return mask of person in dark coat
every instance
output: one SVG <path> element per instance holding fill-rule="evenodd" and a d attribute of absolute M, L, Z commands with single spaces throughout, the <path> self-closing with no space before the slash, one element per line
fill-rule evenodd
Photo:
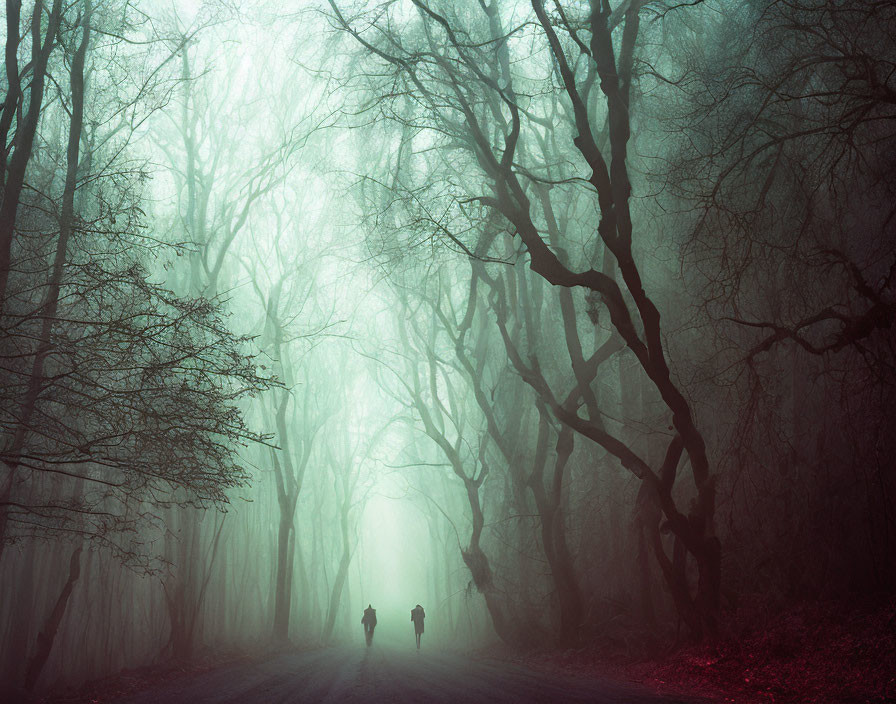
<path fill-rule="evenodd" d="M 420 648 L 421 636 L 424 631 L 424 625 L 425 613 L 423 607 L 418 603 L 415 608 L 411 612 L 411 620 L 414 624 L 416 640 L 416 646 L 419 651 Z"/>
<path fill-rule="evenodd" d="M 369 604 L 367 608 L 364 610 L 361 622 L 363 624 L 364 628 L 366 643 L 368 647 L 372 644 L 373 634 L 377 623 L 376 610 Z"/>

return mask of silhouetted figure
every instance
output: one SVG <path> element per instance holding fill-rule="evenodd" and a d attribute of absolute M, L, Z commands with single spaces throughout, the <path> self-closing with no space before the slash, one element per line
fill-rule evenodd
<path fill-rule="evenodd" d="M 365 610 L 361 622 L 364 627 L 366 643 L 368 647 L 372 644 L 373 634 L 377 623 L 376 610 L 369 604 Z"/>
<path fill-rule="evenodd" d="M 411 620 L 414 624 L 416 640 L 416 646 L 419 651 L 420 648 L 421 636 L 424 631 L 424 625 L 425 613 L 423 607 L 418 603 L 415 608 L 411 612 Z"/>

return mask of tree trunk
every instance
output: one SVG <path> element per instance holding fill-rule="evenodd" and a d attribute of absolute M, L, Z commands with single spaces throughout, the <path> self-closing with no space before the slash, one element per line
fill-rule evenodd
<path fill-rule="evenodd" d="M 337 572 L 332 587 L 330 601 L 322 636 L 322 642 L 329 643 L 332 637 L 342 593 L 351 560 L 351 550 L 349 536 L 349 499 L 347 495 L 342 506 L 341 517 L 342 553 Z"/>
<path fill-rule="evenodd" d="M 70 561 L 68 578 L 53 608 L 37 638 L 35 651 L 27 666 L 24 683 L 25 690 L 32 691 L 50 654 L 58 629 L 66 610 L 67 605 L 75 584 L 79 580 L 81 570 L 80 559 L 82 548 L 80 545 L 72 551 Z"/>
<path fill-rule="evenodd" d="M 504 600 L 494 587 L 493 574 L 487 557 L 481 548 L 479 543 L 484 523 L 484 518 L 478 496 L 479 482 L 464 477 L 468 498 L 473 516 L 473 529 L 468 548 L 462 551 L 462 559 L 469 569 L 476 588 L 483 596 L 496 633 L 502 641 L 512 646 L 522 645 L 521 633 L 514 626 L 507 615 Z"/>
<path fill-rule="evenodd" d="M 307 630 L 310 624 L 311 619 L 310 596 L 309 598 L 310 588 L 308 570 L 303 550 L 294 530 L 293 535 L 294 552 L 297 559 L 299 580 L 298 593 L 299 597 L 298 606 L 298 618 L 300 625 L 303 630 Z"/>
<path fill-rule="evenodd" d="M 32 59 L 29 104 L 28 109 L 16 130 L 12 156 L 6 168 L 6 178 L 0 203 L 0 313 L 4 308 L 11 265 L 11 251 L 15 228 L 17 212 L 26 173 L 41 112 L 49 56 L 54 48 L 61 17 L 61 0 L 55 0 L 48 16 L 45 36 L 42 41 L 41 33 L 43 9 L 43 0 L 36 0 L 31 20 L 32 34 Z M 11 13 L 8 22 L 16 18 Z"/>
<path fill-rule="evenodd" d="M 281 510 L 278 534 L 277 570 L 276 577 L 274 615 L 272 636 L 274 641 L 278 643 L 286 643 L 289 639 L 288 635 L 291 605 L 291 581 L 287 566 L 292 566 L 289 557 L 289 548 L 292 543 L 291 536 L 293 529 L 292 521 L 285 510 Z"/>
<path fill-rule="evenodd" d="M 199 615 L 200 604 L 199 589 L 196 572 L 203 567 L 198 563 L 201 558 L 200 543 L 201 530 L 196 509 L 184 506 L 176 507 L 171 515 L 176 517 L 180 527 L 174 563 L 174 574 L 164 585 L 170 630 L 169 643 L 172 657 L 177 660 L 189 661 L 193 657 L 195 629 Z"/>
<path fill-rule="evenodd" d="M 656 615 L 653 601 L 652 582 L 650 567 L 647 528 L 640 521 L 636 521 L 635 527 L 637 535 L 638 550 L 637 557 L 637 576 L 639 588 L 639 601 L 641 614 L 646 624 L 652 628 L 656 626 Z"/>
<path fill-rule="evenodd" d="M 542 548 L 549 566 L 559 611 L 559 640 L 561 644 L 572 645 L 578 641 L 583 618 L 584 608 L 582 594 L 568 547 L 562 508 L 562 494 L 564 471 L 574 447 L 573 432 L 569 427 L 563 427 L 558 436 L 555 461 L 550 490 L 544 487 L 543 469 L 547 458 L 547 440 L 550 427 L 546 407 L 539 401 L 539 432 L 534 469 L 528 483 L 534 497 L 540 521 Z"/>

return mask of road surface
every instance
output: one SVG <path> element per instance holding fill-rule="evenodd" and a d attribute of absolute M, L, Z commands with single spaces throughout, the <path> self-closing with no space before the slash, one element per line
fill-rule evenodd
<path fill-rule="evenodd" d="M 375 644 L 369 649 L 363 646 L 334 648 L 315 651 L 284 654 L 263 662 L 234 665 L 165 684 L 119 700 L 116 704 L 298 704 L 322 702 L 337 704 L 384 702 L 399 704 L 485 702 L 503 704 L 537 702 L 593 702 L 603 704 L 683 704 L 696 701 L 658 696 L 632 685 L 582 678 L 554 676 L 498 660 L 469 658 L 460 654 L 382 646 Z"/>

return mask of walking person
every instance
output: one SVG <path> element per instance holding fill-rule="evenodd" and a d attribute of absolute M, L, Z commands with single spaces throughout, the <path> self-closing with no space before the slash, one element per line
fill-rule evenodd
<path fill-rule="evenodd" d="M 377 623 L 376 612 L 369 603 L 368 608 L 364 610 L 361 622 L 363 624 L 364 628 L 366 643 L 368 647 L 372 644 L 373 634 Z"/>
<path fill-rule="evenodd" d="M 416 640 L 416 648 L 420 650 L 421 636 L 424 631 L 424 625 L 425 613 L 423 607 L 418 603 L 415 608 L 411 612 L 411 620 L 414 624 Z"/>

